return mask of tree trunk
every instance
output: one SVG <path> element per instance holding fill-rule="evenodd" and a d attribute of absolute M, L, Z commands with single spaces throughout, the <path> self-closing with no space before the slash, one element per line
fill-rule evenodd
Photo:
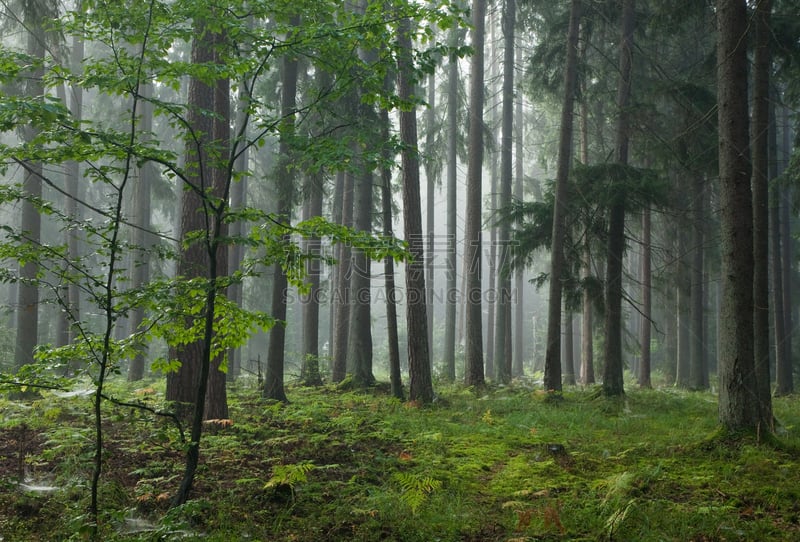
<path fill-rule="evenodd" d="M 523 269 L 517 269 L 514 273 L 514 320 L 512 366 L 512 376 L 521 377 L 524 373 L 524 322 L 525 318 L 524 303 L 524 289 L 525 285 Z M 515 174 L 514 197 L 519 202 L 523 201 L 524 165 L 523 155 L 524 121 L 522 97 L 522 92 L 520 92 L 515 106 L 516 139 L 515 144 Z M 517 64 L 522 65 L 522 48 L 516 48 L 515 53 Z"/>
<path fill-rule="evenodd" d="M 406 266 L 406 298 L 410 400 L 422 403 L 433 402 L 434 394 L 432 385 L 425 298 L 424 251 L 422 230 L 416 111 L 412 110 L 399 112 L 403 188 L 404 230 L 412 259 Z M 413 94 L 413 66 L 410 21 L 402 18 L 398 28 L 398 43 L 401 49 L 398 59 L 398 94 L 401 100 L 408 100 Z"/>
<path fill-rule="evenodd" d="M 445 378 L 451 382 L 455 380 L 456 308 L 458 301 L 457 270 L 457 226 L 458 158 L 457 154 L 458 130 L 459 86 L 458 59 L 454 54 L 450 59 L 448 67 L 447 136 L 447 180 L 446 195 L 447 233 L 446 272 L 445 327 L 443 358 Z M 455 25 L 451 30 L 450 45 L 454 47 L 459 43 L 459 28 Z"/>
<path fill-rule="evenodd" d="M 747 87 L 747 6 L 745 0 L 717 0 L 716 8 L 718 36 L 717 41 L 717 64 L 721 241 L 721 283 L 722 291 L 720 325 L 719 389 L 719 418 L 722 425 L 730 431 L 756 431 L 760 428 L 766 429 L 770 426 L 762 420 L 754 374 L 755 369 L 753 340 L 753 276 L 752 197 L 750 181 Z"/>
<path fill-rule="evenodd" d="M 638 378 L 638 385 L 643 388 L 651 388 L 651 341 L 652 319 L 652 279 L 651 258 L 652 254 L 651 237 L 651 210 L 647 208 L 643 210 L 642 221 L 642 259 L 641 263 L 642 297 L 642 311 L 640 339 L 641 345 L 641 363 Z"/>
<path fill-rule="evenodd" d="M 784 306 L 784 298 L 783 261 L 784 251 L 783 247 L 791 242 L 790 238 L 784 236 L 782 209 L 782 195 L 783 187 L 773 187 L 770 194 L 771 204 L 769 219 L 771 234 L 771 245 L 773 296 L 773 315 L 776 350 L 775 371 L 775 396 L 787 395 L 793 392 L 792 362 L 790 357 L 789 338 L 786 326 L 787 322 L 786 313 L 791 314 L 790 307 Z M 770 159 L 769 175 L 770 181 L 778 176 L 778 164 L 777 123 L 775 117 L 775 105 L 770 107 L 770 124 L 774 127 L 769 133 L 769 155 L 774 158 Z"/>
<path fill-rule="evenodd" d="M 307 386 L 319 386 L 323 383 L 320 371 L 319 360 L 319 317 L 321 284 L 320 269 L 321 241 L 319 237 L 311 237 L 306 243 L 306 248 L 311 257 L 307 264 L 306 270 L 308 275 L 309 290 L 303 297 L 303 356 L 301 372 L 301 382 Z M 323 198 L 323 189 L 324 175 L 310 175 L 308 185 L 307 218 L 322 216 Z"/>
<path fill-rule="evenodd" d="M 348 372 L 352 375 L 354 385 L 359 388 L 373 385 L 375 381 L 372 371 L 372 359 L 373 349 L 371 327 L 371 294 L 370 290 L 371 276 L 371 260 L 363 250 L 352 248 L 350 289 L 351 299 L 347 361 Z M 372 228 L 372 200 L 373 176 L 371 171 L 366 170 L 367 167 L 365 163 L 357 177 L 354 189 L 354 228 L 361 231 L 370 232 Z"/>
<path fill-rule="evenodd" d="M 134 193 L 134 219 L 137 227 L 133 230 L 133 244 L 139 256 L 133 254 L 132 258 L 136 260 L 133 264 L 131 288 L 135 290 L 143 288 L 150 280 L 150 251 L 152 246 L 151 221 L 151 196 L 153 179 L 156 174 L 154 163 L 145 162 L 138 169 L 139 176 Z M 146 83 L 141 86 L 140 90 L 143 100 L 139 102 L 141 109 L 141 119 L 140 132 L 145 133 L 152 132 L 153 107 L 149 100 L 152 95 L 152 85 Z M 147 343 L 142 341 L 139 348 L 130 363 L 127 377 L 128 381 L 139 381 L 144 377 L 145 361 L 147 350 Z M 143 307 L 136 306 L 131 310 L 130 319 L 130 330 L 133 334 L 139 331 L 145 316 Z"/>
<path fill-rule="evenodd" d="M 332 382 L 342 382 L 347 375 L 347 353 L 350 325 L 350 280 L 352 271 L 351 264 L 351 249 L 349 245 L 342 243 L 337 246 L 337 265 L 338 269 L 336 273 L 337 283 L 334 298 L 336 310 L 334 335 L 332 355 Z M 350 171 L 344 173 L 343 181 L 342 204 L 342 225 L 352 227 L 353 221 L 354 175 Z"/>
<path fill-rule="evenodd" d="M 387 335 L 391 391 L 394 397 L 403 401 L 405 397 L 402 382 L 399 347 L 395 276 L 393 256 L 388 255 L 384 260 L 386 300 Z M 385 144 L 382 153 L 385 165 L 381 169 L 381 182 L 383 233 L 386 237 L 393 237 L 392 186 L 392 169 L 389 165 L 394 156 L 393 151 Z M 390 122 L 388 109 L 381 109 L 380 120 L 382 131 L 382 141 L 386 142 L 390 141 Z M 385 85 L 390 89 L 391 81 L 386 81 Z"/>
<path fill-rule="evenodd" d="M 547 337 L 544 374 L 544 390 L 562 391 L 561 361 L 561 327 L 562 281 L 565 271 L 564 241 L 567 227 L 566 204 L 568 178 L 572 154 L 572 146 L 574 119 L 574 102 L 577 79 L 577 63 L 579 30 L 582 7 L 580 0 L 571 0 L 570 19 L 567 41 L 567 52 L 565 72 L 564 99 L 562 106 L 554 207 L 549 288 Z"/>
<path fill-rule="evenodd" d="M 606 284 L 605 357 L 603 383 L 603 393 L 607 396 L 618 396 L 624 394 L 622 338 L 622 294 L 623 260 L 625 245 L 625 191 L 614 186 L 609 213 Z M 627 110 L 630 99 L 633 44 L 633 34 L 635 22 L 635 0 L 623 0 L 622 8 L 619 71 L 620 75 L 617 98 L 616 157 L 618 164 L 628 165 L 629 127 L 629 115 Z"/>
<path fill-rule="evenodd" d="M 689 385 L 691 389 L 700 390 L 707 388 L 704 382 L 706 359 L 704 347 L 705 343 L 704 294 L 704 246 L 705 240 L 704 231 L 705 209 L 705 177 L 701 174 L 696 177 L 692 185 L 692 239 L 691 292 L 690 296 L 691 300 L 691 347 L 689 374 Z"/>
<path fill-rule="evenodd" d="M 427 157 L 425 161 L 426 165 L 426 234 L 427 244 L 426 267 L 426 303 L 427 311 L 429 352 L 432 365 L 434 361 L 434 343 L 433 339 L 434 319 L 434 289 L 435 213 L 434 201 L 435 197 L 435 188 L 439 181 L 436 174 L 437 168 L 434 167 L 434 161 L 439 159 L 433 152 L 436 126 L 436 78 L 433 71 L 428 77 L 428 105 L 425 116 L 427 125 L 425 146 Z"/>
<path fill-rule="evenodd" d="M 483 387 L 485 383 L 484 368 L 482 326 L 481 244 L 482 224 L 481 210 L 482 204 L 483 126 L 484 85 L 484 55 L 486 0 L 474 0 L 472 8 L 473 23 L 472 34 L 473 55 L 471 61 L 469 119 L 469 155 L 467 171 L 467 189 L 464 265 L 465 283 L 465 382 L 467 386 Z"/>
<path fill-rule="evenodd" d="M 504 48 L 503 69 L 502 108 L 500 187 L 499 208 L 504 209 L 510 207 L 513 182 L 513 133 L 514 111 L 514 30 L 516 22 L 516 0 L 505 0 L 503 15 Z M 496 373 L 500 382 L 509 383 L 512 375 L 511 331 L 511 273 L 507 268 L 510 252 L 510 225 L 504 221 L 498 228 L 498 258 L 497 262 L 498 276 L 495 335 L 495 363 L 497 367 Z"/>
<path fill-rule="evenodd" d="M 20 267 L 19 274 L 20 280 L 17 285 L 16 316 L 15 365 L 18 369 L 33 362 L 33 355 L 38 342 L 39 314 L 39 293 L 37 281 L 40 266 L 34 261 L 27 261 Z M 33 58 L 45 61 L 45 42 L 44 16 L 38 2 L 29 1 L 24 3 L 24 24 L 28 31 L 27 38 L 27 53 Z M 21 204 L 21 229 L 27 241 L 35 246 L 41 241 L 41 218 L 33 203 L 26 198 Z M 27 198 L 36 199 L 41 197 L 43 167 L 40 161 L 25 163 L 22 189 Z M 39 100 L 44 98 L 44 66 L 38 66 L 26 74 L 25 94 L 29 97 Z M 32 125 L 22 129 L 21 138 L 27 142 L 32 141 L 39 133 Z"/>
<path fill-rule="evenodd" d="M 753 275 L 754 325 L 754 355 L 758 400 L 762 420 L 772 422 L 771 399 L 770 358 L 769 295 L 769 271 L 768 267 L 769 249 L 769 175 L 768 136 L 770 129 L 769 117 L 770 55 L 770 26 L 771 0 L 759 0 L 756 5 L 755 16 L 755 38 L 751 145 L 752 159 L 753 247 L 754 271 Z"/>
<path fill-rule="evenodd" d="M 291 219 L 294 185 L 294 175 L 290 155 L 291 151 L 290 142 L 294 132 L 294 112 L 296 108 L 298 73 L 299 64 L 296 55 L 287 55 L 283 58 L 282 71 L 281 115 L 285 123 L 280 139 L 276 183 L 277 201 L 276 218 L 278 222 L 288 224 Z M 273 271 L 271 306 L 271 316 L 280 322 L 271 329 L 267 357 L 264 388 L 262 394 L 264 398 L 287 402 L 284 385 L 285 347 L 285 340 L 288 292 L 288 280 L 284 270 L 280 264 L 274 264 Z M 293 22 L 295 27 L 299 27 L 299 17 L 295 16 Z M 290 240 L 287 233 L 283 238 L 288 244 Z"/>

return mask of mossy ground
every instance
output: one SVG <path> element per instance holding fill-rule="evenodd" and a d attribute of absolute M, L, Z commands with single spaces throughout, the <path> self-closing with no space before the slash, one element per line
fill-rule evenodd
<path fill-rule="evenodd" d="M 439 387 L 440 401 L 428 407 L 398 402 L 377 389 L 366 392 L 291 388 L 289 406 L 259 400 L 257 388 L 240 382 L 230 394 L 231 421 L 208 424 L 202 445 L 201 464 L 191 502 L 180 509 L 168 510 L 182 472 L 183 451 L 173 427 L 148 415 L 107 405 L 105 469 L 101 494 L 103 540 L 188 540 L 349 541 L 618 540 L 623 541 L 800 540 L 800 404 L 795 397 L 775 399 L 778 441 L 716 439 L 716 398 L 708 393 L 630 390 L 622 400 L 607 400 L 590 390 L 568 390 L 560 401 L 550 401 L 545 393 L 519 385 L 480 392 L 454 387 Z M 87 506 L 91 443 L 88 396 L 60 397 L 48 395 L 32 404 L 3 402 L 4 419 L 0 431 L 0 541 L 79 540 Z M 138 391 L 140 398 L 157 405 L 162 392 L 156 386 Z M 135 394 L 120 385 L 116 392 Z"/>

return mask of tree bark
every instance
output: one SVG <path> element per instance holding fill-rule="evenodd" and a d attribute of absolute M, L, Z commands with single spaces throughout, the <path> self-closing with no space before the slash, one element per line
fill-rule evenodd
<path fill-rule="evenodd" d="M 19 269 L 20 280 L 17 285 L 16 316 L 15 365 L 18 369 L 34 361 L 33 355 L 38 342 L 39 316 L 39 293 L 37 281 L 40 266 L 34 261 L 26 261 Z M 24 4 L 24 24 L 27 29 L 27 53 L 32 57 L 44 61 L 46 40 L 45 36 L 43 8 L 36 1 L 29 1 Z M 34 245 L 39 244 L 41 237 L 41 217 L 31 201 L 25 199 L 21 206 L 21 229 L 27 241 Z M 42 196 L 42 179 L 43 167 L 40 161 L 26 163 L 23 179 L 22 189 L 27 198 L 36 199 Z M 28 97 L 38 100 L 44 100 L 44 69 L 43 65 L 33 69 L 26 74 L 25 92 Z M 39 133 L 32 125 L 22 129 L 21 138 L 27 142 L 32 141 Z"/>
<path fill-rule="evenodd" d="M 505 209 L 511 205 L 513 178 L 513 133 L 514 111 L 514 30 L 516 22 L 516 0 L 505 0 L 504 5 L 502 24 L 504 35 L 502 106 L 501 150 L 499 209 Z M 494 357 L 497 368 L 498 381 L 509 384 L 512 375 L 511 326 L 511 273 L 507 268 L 510 252 L 510 225 L 504 221 L 498 228 L 497 240 L 498 252 L 498 287 L 497 292 Z"/>
<path fill-rule="evenodd" d="M 472 48 L 470 86 L 469 157 L 467 166 L 467 188 L 464 265 L 465 283 L 465 382 L 467 386 L 481 387 L 485 386 L 482 326 L 481 244 L 482 226 L 481 208 L 482 200 L 483 127 L 484 83 L 484 53 L 486 0 L 474 0 L 472 8 Z"/>
<path fill-rule="evenodd" d="M 728 431 L 757 431 L 761 426 L 766 430 L 769 426 L 762 422 L 755 377 L 753 311 L 753 277 L 752 196 L 750 181 L 747 87 L 747 6 L 745 0 L 717 0 L 717 66 L 721 231 L 721 282 L 722 292 L 720 322 L 719 395 L 719 420 Z"/>
<path fill-rule="evenodd" d="M 409 383 L 410 385 L 409 400 L 424 403 L 432 402 L 434 398 L 431 373 L 427 326 L 423 231 L 422 230 L 416 111 L 412 109 L 399 112 L 400 137 L 403 148 L 401 154 L 403 181 L 404 230 L 412 260 L 406 264 L 406 305 L 408 344 Z M 401 100 L 410 100 L 413 91 L 414 73 L 412 54 L 410 21 L 404 18 L 400 21 L 398 29 L 398 43 L 401 49 L 398 59 L 398 94 Z"/>
<path fill-rule="evenodd" d="M 622 295 L 623 259 L 625 247 L 625 191 L 614 186 L 609 213 L 606 283 L 605 356 L 603 383 L 603 393 L 607 396 L 621 396 L 624 392 L 622 338 Z M 620 76 L 617 97 L 616 159 L 618 164 L 628 165 L 629 127 L 629 115 L 627 110 L 630 99 L 633 44 L 633 34 L 635 22 L 635 0 L 623 0 L 622 6 L 621 35 L 619 67 Z"/>
<path fill-rule="evenodd" d="M 769 302 L 769 174 L 768 135 L 770 130 L 769 115 L 770 98 L 769 93 L 771 60 L 770 55 L 770 15 L 772 7 L 772 0 L 758 0 L 755 10 L 755 39 L 751 146 L 752 158 L 753 250 L 754 270 L 753 274 L 754 326 L 754 358 L 759 408 L 762 420 L 772 422 L 771 398 Z"/>
<path fill-rule="evenodd" d="M 456 332 L 456 308 L 458 301 L 457 272 L 457 203 L 458 157 L 457 153 L 458 135 L 459 82 L 458 59 L 454 54 L 449 61 L 448 70 L 447 117 L 447 180 L 446 197 L 447 231 L 446 272 L 445 327 L 443 358 L 445 379 L 452 382 L 456 379 L 455 356 Z M 455 25 L 451 30 L 449 41 L 454 48 L 459 42 L 459 28 Z"/>
<path fill-rule="evenodd" d="M 567 54 L 565 70 L 564 99 L 562 106 L 555 194 L 552 237 L 548 307 L 548 320 L 544 375 L 544 390 L 562 391 L 561 358 L 561 328 L 562 282 L 565 271 L 564 241 L 566 233 L 567 186 L 572 153 L 572 147 L 574 120 L 574 102 L 577 80 L 578 39 L 582 6 L 580 0 L 572 0 L 570 11 L 570 20 L 567 41 Z"/>
<path fill-rule="evenodd" d="M 296 107 L 299 64 L 296 55 L 287 55 L 283 58 L 282 66 L 281 116 L 285 123 L 280 139 L 276 181 L 276 197 L 277 203 L 276 220 L 287 225 L 291 219 L 294 185 L 294 176 L 290 157 L 291 149 L 289 141 L 294 133 L 294 112 Z M 262 397 L 288 403 L 284 386 L 285 340 L 288 292 L 288 279 L 281 264 L 274 264 L 273 271 L 271 306 L 271 316 L 280 322 L 271 329 L 267 357 L 264 387 L 262 393 Z M 293 22 L 295 27 L 299 27 L 299 17 L 295 16 Z M 285 242 L 291 242 L 287 233 L 284 237 Z"/>

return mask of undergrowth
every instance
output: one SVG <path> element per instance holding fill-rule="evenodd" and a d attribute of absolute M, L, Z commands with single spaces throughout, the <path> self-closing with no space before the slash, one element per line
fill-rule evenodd
<path fill-rule="evenodd" d="M 624 399 L 611 401 L 589 390 L 567 390 L 560 401 L 550 401 L 548 394 L 523 387 L 492 388 L 479 394 L 461 387 L 439 387 L 440 400 L 429 408 L 397 401 L 381 390 L 344 392 L 333 388 L 292 388 L 290 405 L 262 401 L 254 384 L 238 383 L 229 397 L 231 420 L 208 424 L 196 488 L 188 504 L 170 511 L 169 504 L 181 475 L 183 447 L 173 426 L 142 413 L 110 406 L 101 499 L 104 541 L 193 540 L 347 541 L 612 540 L 800 540 L 800 466 L 797 398 L 776 398 L 777 437 L 762 441 L 716 439 L 716 398 L 710 394 L 669 390 L 629 390 Z M 86 509 L 91 441 L 86 435 L 89 399 L 81 394 L 63 397 L 45 394 L 39 401 L 27 404 L 2 401 L 5 416 L 0 424 L 0 538 L 3 542 L 81 539 L 76 529 Z M 147 400 L 157 405 L 163 398 L 163 387 L 147 386 Z M 120 392 L 133 393 L 123 383 L 115 383 Z"/>

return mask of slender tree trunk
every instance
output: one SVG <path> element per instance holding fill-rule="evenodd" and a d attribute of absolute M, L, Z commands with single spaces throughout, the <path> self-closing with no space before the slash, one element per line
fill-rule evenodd
<path fill-rule="evenodd" d="M 279 145 L 279 156 L 276 187 L 277 204 L 276 217 L 279 222 L 288 224 L 291 219 L 294 176 L 290 157 L 291 149 L 289 141 L 293 135 L 294 125 L 293 117 L 296 105 L 299 62 L 295 55 L 286 55 L 283 60 L 282 73 L 281 116 L 286 119 L 285 134 L 281 134 Z M 281 322 L 270 330 L 270 337 L 268 349 L 264 388 L 262 392 L 262 397 L 283 402 L 287 402 L 284 386 L 285 340 L 288 292 L 288 280 L 284 270 L 280 264 L 274 264 L 273 271 L 271 306 L 271 316 Z M 294 17 L 294 26 L 299 27 L 299 17 Z M 284 239 L 289 242 L 288 233 Z"/>
<path fill-rule="evenodd" d="M 563 376 L 564 384 L 574 386 L 576 382 L 574 366 L 574 343 L 573 339 L 574 331 L 574 324 L 573 315 L 571 311 L 565 309 L 563 317 L 564 321 L 563 327 L 564 331 L 563 367 Z"/>
<path fill-rule="evenodd" d="M 406 267 L 406 298 L 410 400 L 425 403 L 433 402 L 434 396 L 432 383 L 425 300 L 424 250 L 422 230 L 416 110 L 399 112 L 400 137 L 403 148 L 401 152 L 403 185 L 404 230 L 412 258 Z M 398 59 L 398 94 L 400 98 L 406 100 L 410 98 L 413 90 L 413 66 L 410 21 L 402 18 L 398 28 L 398 43 L 401 49 Z"/>
<path fill-rule="evenodd" d="M 568 178 L 572 154 L 572 145 L 574 121 L 574 102 L 577 80 L 578 39 L 582 6 L 580 0 L 571 0 L 570 19 L 567 41 L 564 100 L 562 106 L 553 222 L 549 289 L 547 337 L 544 374 L 544 386 L 546 390 L 562 391 L 561 360 L 561 327 L 562 281 L 565 271 L 564 241 L 567 227 L 566 203 Z"/>
<path fill-rule="evenodd" d="M 771 234 L 771 245 L 773 296 L 773 315 L 776 352 L 776 358 L 775 395 L 780 396 L 789 394 L 793 392 L 793 385 L 792 364 L 790 352 L 789 334 L 786 327 L 787 322 L 786 313 L 791 314 L 791 308 L 784 305 L 785 295 L 784 291 L 783 266 L 784 247 L 792 241 L 784 234 L 782 211 L 782 187 L 773 187 L 770 194 L 771 204 L 769 219 Z M 775 128 L 769 131 L 769 155 L 771 156 L 769 168 L 770 181 L 778 176 L 778 162 L 777 123 L 775 117 L 775 108 L 773 104 L 770 108 L 770 124 Z"/>
<path fill-rule="evenodd" d="M 457 152 L 458 138 L 459 80 L 458 59 L 455 55 L 450 58 L 448 66 L 447 119 L 447 173 L 446 204 L 447 226 L 446 273 L 445 327 L 443 361 L 445 378 L 452 382 L 456 379 L 455 360 L 456 330 L 456 309 L 458 302 L 457 271 L 457 203 L 458 157 Z M 450 32 L 450 46 L 458 46 L 460 29 L 455 25 Z"/>
<path fill-rule="evenodd" d="M 705 187 L 705 177 L 699 174 L 693 183 L 692 212 L 692 228 L 691 303 L 691 349 L 689 375 L 689 386 L 695 390 L 705 389 L 704 379 L 706 359 L 704 347 L 705 343 L 704 318 L 704 253 Z"/>
<path fill-rule="evenodd" d="M 465 291 L 465 383 L 469 386 L 481 387 L 485 385 L 482 325 L 481 244 L 482 224 L 481 212 L 482 196 L 483 137 L 482 133 L 484 94 L 484 53 L 486 0 L 474 0 L 472 8 L 473 23 L 472 36 L 472 46 L 474 51 L 471 61 L 470 89 L 469 156 L 467 171 L 467 189 L 464 270 L 466 286 Z"/>
<path fill-rule="evenodd" d="M 640 341 L 641 345 L 641 363 L 638 378 L 638 385 L 643 388 L 651 388 L 651 369 L 652 365 L 651 356 L 652 305 L 652 270 L 651 259 L 652 253 L 651 236 L 651 210 L 647 208 L 643 211 L 642 220 L 642 259 L 641 264 L 642 286 L 642 312 Z"/>
<path fill-rule="evenodd" d="M 239 154 L 235 157 L 234 169 L 240 177 L 231 185 L 230 206 L 233 211 L 247 207 L 247 191 L 249 172 L 249 164 L 250 152 L 244 141 L 240 139 L 235 142 L 235 152 Z M 246 138 L 246 123 L 247 91 L 243 81 L 240 88 L 235 127 L 236 138 Z M 227 381 L 232 382 L 240 375 L 242 364 L 242 347 L 237 347 L 228 349 L 228 366 Z M 239 270 L 246 251 L 241 242 L 233 242 L 228 249 L 228 270 L 232 274 Z M 243 284 L 239 282 L 228 287 L 228 294 L 231 300 L 239 307 L 243 306 Z M 245 236 L 245 226 L 240 219 L 229 225 L 229 232 L 232 238 Z"/>
<path fill-rule="evenodd" d="M 135 290 L 143 288 L 150 280 L 150 252 L 152 243 L 151 224 L 151 197 L 153 177 L 156 173 L 153 164 L 146 162 L 139 167 L 139 178 L 134 190 L 134 202 L 136 227 L 133 231 L 133 243 L 139 256 L 131 255 L 135 260 L 133 264 L 131 288 Z M 153 108 L 149 100 L 152 94 L 152 85 L 144 84 L 139 88 L 143 99 L 139 102 L 141 110 L 141 123 L 140 130 L 144 133 L 152 132 Z M 131 361 L 127 375 L 128 381 L 138 381 L 144 377 L 145 361 L 147 350 L 146 342 L 142 340 L 138 351 Z M 130 330 L 133 334 L 139 331 L 145 316 L 143 307 L 135 306 L 132 310 L 130 316 Z"/>
<path fill-rule="evenodd" d="M 435 172 L 434 161 L 439 159 L 433 154 L 436 126 L 436 82 L 435 72 L 428 75 L 428 107 L 425 114 L 427 128 L 425 148 L 428 155 L 425 161 L 426 167 L 426 235 L 427 244 L 426 265 L 426 300 L 428 327 L 428 341 L 430 349 L 430 357 L 432 365 L 434 361 L 434 343 L 433 339 L 434 319 L 434 289 L 435 213 L 434 201 L 435 197 L 435 188 L 439 181 Z"/>
<path fill-rule="evenodd" d="M 691 272 L 689 242 L 689 236 L 684 227 L 678 234 L 678 248 L 677 293 L 677 343 L 676 386 L 685 389 L 690 388 L 691 346 L 691 308 L 692 304 L 691 293 Z"/>
<path fill-rule="evenodd" d="M 28 261 L 20 266 L 19 275 L 21 279 L 17 285 L 16 337 L 15 344 L 15 367 L 20 368 L 33 362 L 33 355 L 38 342 L 39 316 L 39 294 L 37 280 L 39 265 L 34 261 Z M 27 53 L 33 58 L 45 61 L 45 25 L 42 3 L 30 0 L 24 4 L 24 25 L 28 29 L 27 40 Z M 27 241 L 34 245 L 40 243 L 41 233 L 41 218 L 33 203 L 27 199 L 22 202 L 21 217 L 21 229 Z M 22 189 L 27 198 L 40 198 L 42 193 L 42 163 L 37 161 L 25 164 Z M 27 73 L 25 92 L 28 97 L 40 100 L 44 98 L 44 67 L 40 66 Z M 31 142 L 38 134 L 37 129 L 32 126 L 26 126 L 22 131 L 21 136 L 24 141 Z"/>
<path fill-rule="evenodd" d="M 307 250 L 311 256 L 306 268 L 308 276 L 309 290 L 303 297 L 303 357 L 301 373 L 301 381 L 308 386 L 319 386 L 323 383 L 320 371 L 319 360 L 319 321 L 321 280 L 320 273 L 321 241 L 319 237 L 311 237 L 306 243 Z M 320 174 L 310 176 L 308 184 L 307 218 L 322 216 L 324 175 Z"/>
<path fill-rule="evenodd" d="M 514 29 L 516 22 L 516 0 L 505 0 L 502 23 L 504 36 L 501 148 L 499 209 L 504 209 L 511 205 L 513 181 L 513 133 L 514 111 Z M 512 374 L 511 329 L 511 273 L 506 267 L 509 261 L 510 225 L 504 221 L 498 228 L 498 287 L 497 294 L 494 356 L 497 369 L 498 381 L 506 383 L 510 382 Z"/>
<path fill-rule="evenodd" d="M 612 197 L 609 213 L 606 284 L 605 357 L 603 381 L 603 393 L 608 396 L 618 396 L 624 394 L 622 338 L 622 292 L 623 260 L 625 245 L 625 192 L 617 187 Z M 618 164 L 628 165 L 629 127 L 629 115 L 627 110 L 630 99 L 633 44 L 633 34 L 635 22 L 635 0 L 622 0 L 622 23 L 619 66 L 620 77 L 617 98 L 618 119 L 617 124 L 616 157 Z"/>
<path fill-rule="evenodd" d="M 793 273 L 792 264 L 794 258 L 793 253 L 793 239 L 791 235 L 791 219 L 792 197 L 791 188 L 787 186 L 781 189 L 781 204 L 780 208 L 781 218 L 780 224 L 783 243 L 781 249 L 781 280 L 783 296 L 785 340 L 784 341 L 786 362 L 778 388 L 783 392 L 790 393 L 794 390 L 792 370 L 793 311 L 792 294 Z M 791 149 L 790 124 L 790 115 L 788 107 L 782 106 L 784 120 L 783 124 L 782 147 L 785 158 L 782 171 L 788 166 Z"/>
<path fill-rule="evenodd" d="M 761 410 L 761 420 L 771 422 L 772 418 L 771 401 L 769 303 L 769 218 L 768 207 L 769 179 L 768 134 L 770 130 L 769 115 L 770 59 L 770 17 L 772 6 L 772 0 L 759 0 L 756 5 L 755 16 L 755 40 L 751 148 L 752 156 L 753 243 L 754 271 L 753 275 L 754 325 L 754 359 L 757 385 L 758 405 Z"/>
<path fill-rule="evenodd" d="M 390 255 L 384 259 L 384 265 L 386 300 L 387 335 L 391 391 L 394 397 L 401 400 L 405 398 L 402 382 L 399 347 L 396 293 L 397 289 L 395 281 L 394 260 Z M 381 185 L 383 228 L 384 236 L 393 237 L 392 171 L 388 165 L 384 165 L 381 169 Z M 389 110 L 381 109 L 380 120 L 382 131 L 382 140 L 386 142 L 390 140 L 389 132 L 390 128 Z M 389 164 L 394 155 L 391 149 L 385 144 L 382 154 L 385 164 Z M 386 81 L 385 86 L 390 89 L 391 81 Z"/>
<path fill-rule="evenodd" d="M 521 377 L 524 373 L 524 322 L 525 318 L 524 303 L 524 272 L 521 268 L 514 271 L 514 316 L 512 377 Z M 524 166 L 523 155 L 524 123 L 522 93 L 519 92 L 515 107 L 516 138 L 515 145 L 515 174 L 514 197 L 519 202 L 523 201 Z M 517 64 L 522 65 L 522 48 L 516 48 L 515 53 Z"/>
<path fill-rule="evenodd" d="M 352 272 L 351 265 L 351 248 L 346 244 L 338 244 L 338 256 L 337 285 L 335 295 L 336 308 L 334 337 L 332 355 L 332 382 L 341 382 L 346 377 L 347 369 L 347 348 L 349 339 L 351 298 L 350 280 Z M 343 177 L 342 210 L 342 225 L 352 228 L 353 220 L 354 177 L 353 172 L 346 172 Z"/>

